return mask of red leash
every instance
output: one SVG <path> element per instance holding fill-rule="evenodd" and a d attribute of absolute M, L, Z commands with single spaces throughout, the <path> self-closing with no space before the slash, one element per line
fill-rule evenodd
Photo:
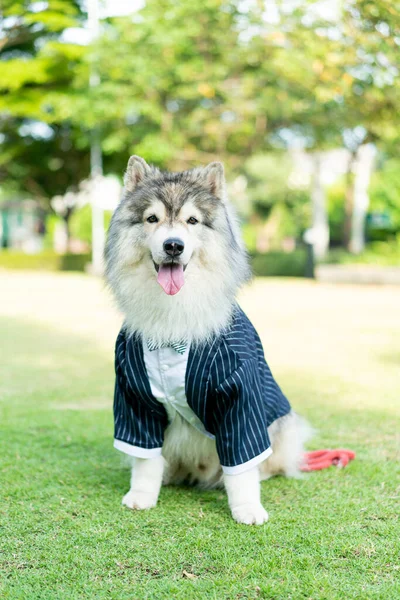
<path fill-rule="evenodd" d="M 304 458 L 304 462 L 300 469 L 301 471 L 306 472 L 325 469 L 331 466 L 344 467 L 352 460 L 355 458 L 355 452 L 345 449 L 324 449 L 305 453 Z"/>

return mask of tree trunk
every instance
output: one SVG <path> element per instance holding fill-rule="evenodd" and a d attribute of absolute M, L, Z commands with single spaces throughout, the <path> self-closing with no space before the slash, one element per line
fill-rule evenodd
<path fill-rule="evenodd" d="M 67 252 L 68 253 L 71 249 L 71 242 L 70 221 L 70 216 L 71 218 L 73 212 L 73 208 L 68 208 L 65 213 L 63 217 L 64 225 L 65 229 L 66 245 L 65 252 Z"/>
<path fill-rule="evenodd" d="M 313 154 L 314 171 L 311 194 L 312 208 L 312 215 L 313 221 L 312 228 L 313 234 L 312 234 L 314 254 L 317 259 L 321 259 L 325 256 L 329 246 L 329 225 L 326 207 L 326 196 L 322 181 L 322 164 L 323 160 L 321 152 Z"/>
<path fill-rule="evenodd" d="M 365 249 L 365 222 L 369 204 L 368 188 L 373 168 L 376 151 L 372 144 L 367 144 L 362 146 L 358 150 L 354 170 L 353 207 L 351 225 L 351 233 L 349 243 L 349 251 L 355 254 L 359 254 Z"/>

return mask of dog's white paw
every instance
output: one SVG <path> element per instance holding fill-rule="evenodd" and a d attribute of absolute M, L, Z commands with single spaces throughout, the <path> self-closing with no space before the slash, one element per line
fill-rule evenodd
<path fill-rule="evenodd" d="M 268 521 L 268 514 L 261 504 L 247 503 L 236 507 L 232 509 L 232 515 L 235 521 L 242 524 L 253 525 L 261 525 Z"/>
<path fill-rule="evenodd" d="M 127 507 L 134 510 L 143 510 L 152 508 L 156 506 L 157 502 L 158 496 L 153 493 L 142 492 L 131 490 L 122 498 L 122 504 Z"/>

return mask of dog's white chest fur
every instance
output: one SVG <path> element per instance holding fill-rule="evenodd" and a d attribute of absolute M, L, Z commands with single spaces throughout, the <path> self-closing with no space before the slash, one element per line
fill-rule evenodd
<path fill-rule="evenodd" d="M 167 462 L 167 467 L 164 474 L 164 481 L 196 482 L 204 487 L 213 487 L 222 483 L 222 473 L 215 445 L 215 436 L 206 431 L 202 422 L 188 405 L 185 389 L 186 372 L 190 347 L 186 348 L 184 354 L 179 353 L 171 347 L 167 347 L 150 350 L 146 341 L 143 341 L 143 354 L 148 378 L 153 396 L 165 406 L 170 424 L 167 429 L 163 449 L 163 455 Z"/>
<path fill-rule="evenodd" d="M 202 422 L 188 405 L 185 390 L 185 379 L 190 347 L 187 347 L 183 355 L 170 347 L 165 347 L 154 350 L 150 350 L 146 342 L 147 341 L 143 341 L 143 354 L 147 373 L 152 393 L 157 400 L 164 405 L 171 423 L 174 419 L 177 413 L 189 424 L 201 433 L 213 438 L 215 437 L 206 431 Z"/>

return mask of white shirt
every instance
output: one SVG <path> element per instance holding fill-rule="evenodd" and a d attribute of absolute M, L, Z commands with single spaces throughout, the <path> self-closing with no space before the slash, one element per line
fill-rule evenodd
<path fill-rule="evenodd" d="M 164 405 L 168 415 L 169 420 L 172 421 L 177 411 L 182 417 L 182 418 L 202 433 L 213 439 L 215 437 L 206 431 L 203 424 L 187 403 L 185 388 L 185 380 L 188 358 L 190 347 L 187 347 L 183 355 L 170 347 L 160 348 L 156 350 L 149 350 L 147 341 L 143 340 L 143 355 L 147 373 L 152 393 L 157 400 Z"/>

